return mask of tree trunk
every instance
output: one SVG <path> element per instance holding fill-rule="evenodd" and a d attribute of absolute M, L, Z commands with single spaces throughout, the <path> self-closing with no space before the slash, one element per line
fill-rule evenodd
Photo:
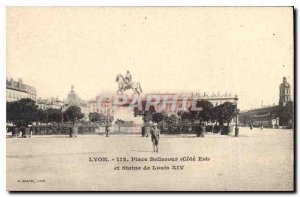
<path fill-rule="evenodd" d="M 224 125 L 224 124 L 223 120 L 220 120 L 219 122 L 220 132 L 222 133 Z"/>

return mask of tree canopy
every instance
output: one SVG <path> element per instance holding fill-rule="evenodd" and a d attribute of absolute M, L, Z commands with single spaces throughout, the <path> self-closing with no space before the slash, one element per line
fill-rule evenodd
<path fill-rule="evenodd" d="M 208 121 L 212 119 L 212 113 L 213 105 L 209 102 L 205 100 L 197 100 L 196 106 L 197 108 L 201 107 L 202 109 L 199 111 L 192 111 L 191 107 L 189 108 L 189 112 L 185 113 L 182 114 L 182 115 L 184 119 L 188 119 L 188 118 L 192 120 L 193 121 L 199 120 L 200 122 L 204 121 Z"/>
<path fill-rule="evenodd" d="M 227 122 L 227 123 L 231 121 L 231 120 L 236 114 L 236 106 L 231 102 L 226 102 L 213 108 L 212 113 L 212 119 L 216 120 L 214 121 L 219 121 L 220 123 Z"/>
<path fill-rule="evenodd" d="M 17 101 L 11 102 L 7 102 L 7 110 L 6 108 L 7 114 L 7 121 L 10 122 L 19 127 L 21 126 L 25 126 L 26 127 L 33 122 L 38 120 L 38 113 L 40 112 L 38 109 L 38 107 L 32 99 L 26 98 L 27 99 L 22 99 Z"/>
<path fill-rule="evenodd" d="M 50 108 L 46 110 L 47 122 L 61 122 L 62 120 L 62 116 L 61 111 L 60 109 L 56 109 Z"/>
<path fill-rule="evenodd" d="M 73 105 L 75 106 L 69 106 L 65 112 L 66 115 L 69 120 L 73 122 L 73 124 L 74 124 L 76 120 L 81 119 L 85 116 L 83 115 L 85 114 L 81 113 L 81 111 L 80 107 Z"/>
<path fill-rule="evenodd" d="M 88 116 L 90 121 L 93 122 L 97 122 L 101 124 L 109 122 L 112 122 L 113 120 L 113 116 L 109 115 L 108 116 L 107 118 L 106 115 L 105 115 L 95 112 L 92 113 L 91 114 L 90 112 Z"/>

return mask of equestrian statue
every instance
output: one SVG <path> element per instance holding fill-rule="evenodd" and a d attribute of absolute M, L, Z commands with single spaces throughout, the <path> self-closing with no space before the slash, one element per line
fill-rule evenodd
<path fill-rule="evenodd" d="M 125 78 L 124 78 L 122 74 L 118 74 L 116 78 L 116 82 L 118 83 L 118 87 L 117 94 L 123 94 L 124 91 L 131 89 L 134 91 L 134 94 L 132 95 L 136 94 L 140 95 L 141 92 L 142 94 L 142 89 L 140 83 L 138 82 L 132 81 L 132 77 L 129 71 L 127 71 Z"/>

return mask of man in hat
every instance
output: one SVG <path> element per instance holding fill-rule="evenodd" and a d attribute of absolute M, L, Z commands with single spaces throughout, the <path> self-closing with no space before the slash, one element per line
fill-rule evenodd
<path fill-rule="evenodd" d="M 151 140 L 153 144 L 153 152 L 158 152 L 158 147 L 160 135 L 160 131 L 157 126 L 157 122 L 156 124 L 155 122 L 150 131 L 151 136 Z"/>

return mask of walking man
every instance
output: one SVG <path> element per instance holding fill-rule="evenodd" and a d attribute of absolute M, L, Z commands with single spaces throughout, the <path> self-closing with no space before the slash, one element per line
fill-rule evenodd
<path fill-rule="evenodd" d="M 151 140 L 153 144 L 153 152 L 158 152 L 158 147 L 160 135 L 160 131 L 157 126 L 157 122 L 156 124 L 155 122 L 150 131 L 151 136 Z"/>

